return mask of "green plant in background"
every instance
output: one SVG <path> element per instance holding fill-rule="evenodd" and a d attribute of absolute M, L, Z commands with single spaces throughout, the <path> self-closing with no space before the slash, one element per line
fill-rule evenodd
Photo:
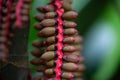
<path fill-rule="evenodd" d="M 109 80 L 109 79 L 115 72 L 119 62 L 120 55 L 119 51 L 120 43 L 120 30 L 119 32 L 120 28 L 120 0 L 74 0 L 73 4 L 72 4 L 74 9 L 78 12 L 79 12 L 79 16 L 78 17 L 75 21 L 78 23 L 77 29 L 79 30 L 80 34 L 82 34 L 84 38 L 83 49 L 84 47 L 83 54 L 85 57 L 85 63 L 87 67 L 85 76 L 86 80 Z M 30 25 L 30 33 L 28 43 L 28 52 L 34 48 L 33 46 L 32 48 L 31 42 L 37 38 L 36 34 L 36 30 L 33 28 L 33 24 L 36 22 L 34 18 L 33 18 L 35 14 L 37 14 L 36 6 L 41 6 L 50 1 L 48 0 L 34 0 L 31 5 L 30 20 L 31 20 Z M 40 73 L 36 73 L 35 68 L 34 66 L 30 64 L 33 76 L 38 74 Z M 29 54 L 29 58 L 30 60 L 33 56 Z M 97 44 L 101 42 L 101 45 Z M 106 46 L 107 45 L 109 46 Z"/>

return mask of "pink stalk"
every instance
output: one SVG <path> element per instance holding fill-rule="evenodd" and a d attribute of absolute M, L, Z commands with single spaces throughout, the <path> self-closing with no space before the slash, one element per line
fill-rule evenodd
<path fill-rule="evenodd" d="M 16 18 L 15 24 L 19 29 L 22 25 L 21 16 L 21 9 L 23 4 L 23 0 L 18 0 L 16 7 L 16 14 L 15 12 Z"/>

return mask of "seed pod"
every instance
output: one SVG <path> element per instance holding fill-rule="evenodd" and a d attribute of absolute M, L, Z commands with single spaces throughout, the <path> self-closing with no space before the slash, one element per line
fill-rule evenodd
<path fill-rule="evenodd" d="M 55 62 L 56 61 L 52 60 L 46 63 L 47 68 L 48 67 L 52 67 L 55 66 Z"/>
<path fill-rule="evenodd" d="M 55 36 L 50 36 L 52 37 L 49 37 L 44 41 L 48 44 L 52 44 L 56 42 L 56 40 Z"/>
<path fill-rule="evenodd" d="M 74 55 L 65 55 L 64 57 L 63 55 L 63 60 L 70 62 L 76 63 L 80 62 L 80 58 L 82 58 Z"/>
<path fill-rule="evenodd" d="M 46 5 L 42 7 L 38 7 L 37 10 L 41 12 L 53 12 L 55 9 L 53 5 Z"/>
<path fill-rule="evenodd" d="M 68 71 L 75 71 L 76 70 L 77 71 L 79 67 L 77 67 L 79 66 L 73 63 L 66 63 L 62 65 L 62 69 Z"/>
<path fill-rule="evenodd" d="M 74 76 L 72 72 L 63 72 L 61 76 L 63 78 L 72 79 Z"/>
<path fill-rule="evenodd" d="M 63 47 L 63 51 L 67 52 L 71 52 L 76 50 L 77 49 L 73 46 L 68 45 Z M 51 51 L 55 51 L 56 49 L 55 45 L 51 45 L 47 47 L 46 50 Z"/>
<path fill-rule="evenodd" d="M 64 37 L 63 43 L 68 44 L 74 43 L 75 39 L 74 37 L 66 37 L 65 39 Z"/>
<path fill-rule="evenodd" d="M 45 43 L 43 42 L 45 41 L 35 40 L 32 42 L 32 45 L 39 48 L 43 46 L 44 46 Z"/>
<path fill-rule="evenodd" d="M 50 52 L 45 52 L 41 57 L 41 59 L 48 61 L 52 59 L 56 56 L 54 51 L 48 51 Z"/>
<path fill-rule="evenodd" d="M 39 30 L 43 28 L 43 25 L 42 27 L 40 23 L 36 23 L 35 25 L 34 23 L 34 28 Z"/>
<path fill-rule="evenodd" d="M 78 14 L 74 11 L 67 11 L 69 12 L 65 12 L 62 17 L 64 18 L 62 19 L 68 20 L 72 20 L 76 18 Z"/>
<path fill-rule="evenodd" d="M 70 21 L 64 21 L 63 26 L 66 28 L 73 28 L 77 26 L 78 25 L 74 22 Z"/>
<path fill-rule="evenodd" d="M 43 61 L 42 62 L 41 58 L 35 58 L 31 60 L 30 63 L 34 65 L 40 65 Z"/>
<path fill-rule="evenodd" d="M 70 29 L 65 29 L 64 31 L 64 35 L 72 35 L 78 32 L 77 30 L 73 28 L 68 28 Z"/>
<path fill-rule="evenodd" d="M 56 29 L 51 27 L 49 27 L 42 29 L 39 33 L 38 31 L 38 36 L 45 36 L 45 37 L 54 35 L 56 33 Z"/>
<path fill-rule="evenodd" d="M 73 9 L 69 3 L 67 2 L 63 2 L 62 8 L 63 7 L 65 11 L 72 11 Z"/>
<path fill-rule="evenodd" d="M 44 18 L 44 14 L 40 14 L 40 13 L 36 15 L 35 16 L 34 18 L 39 21 L 43 20 Z"/>
<path fill-rule="evenodd" d="M 36 48 L 31 51 L 32 55 L 34 55 L 36 57 L 40 57 L 43 53 L 43 51 L 37 48 Z"/>
<path fill-rule="evenodd" d="M 49 75 L 53 75 L 54 74 L 54 70 L 52 69 L 46 69 L 45 72 L 45 74 Z"/>
<path fill-rule="evenodd" d="M 41 22 L 42 27 L 43 26 L 47 26 L 47 27 L 51 26 L 55 26 L 56 22 L 56 20 L 54 19 L 46 19 L 42 21 Z"/>
<path fill-rule="evenodd" d="M 45 18 L 55 18 L 57 15 L 57 13 L 55 12 L 49 12 L 45 14 Z"/>

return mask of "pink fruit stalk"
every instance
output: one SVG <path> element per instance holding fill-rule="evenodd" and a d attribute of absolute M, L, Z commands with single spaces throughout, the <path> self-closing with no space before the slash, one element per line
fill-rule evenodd
<path fill-rule="evenodd" d="M 62 42 L 64 37 L 63 34 L 63 28 L 62 24 L 63 24 L 62 16 L 64 12 L 64 9 L 62 7 L 62 0 L 51 0 L 51 4 L 52 4 L 56 7 L 56 11 L 57 15 L 58 15 L 56 21 L 57 19 L 57 24 L 56 28 L 58 31 L 58 33 L 56 37 L 58 42 L 57 41 L 56 46 L 57 48 L 56 53 L 58 57 L 56 61 L 55 60 L 56 66 L 54 70 L 56 75 L 54 79 L 55 80 L 61 80 L 60 76 L 61 76 L 62 71 L 61 70 L 62 63 L 63 51 L 62 50 L 63 46 L 63 42 Z"/>
<path fill-rule="evenodd" d="M 16 17 L 16 21 L 15 24 L 19 29 L 22 25 L 21 18 L 21 9 L 23 4 L 23 0 L 18 0 L 16 7 L 16 12 L 15 10 L 16 14 L 15 12 Z"/>

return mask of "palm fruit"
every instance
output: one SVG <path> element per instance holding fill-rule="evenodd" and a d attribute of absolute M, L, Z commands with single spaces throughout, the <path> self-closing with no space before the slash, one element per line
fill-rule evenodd
<path fill-rule="evenodd" d="M 11 3 L 11 1 L 5 1 L 7 0 L 3 1 L 0 1 L 0 6 L 1 4 L 0 9 L 0 17 L 1 15 L 0 24 L 0 28 L 1 26 L 0 31 L 0 61 L 4 63 L 5 64 L 7 63 L 8 53 L 9 53 L 8 44 L 8 40 L 9 42 L 8 38 L 9 34 L 8 35 L 9 27 L 9 21 L 10 9 L 11 5 L 10 7 Z"/>
<path fill-rule="evenodd" d="M 38 7 L 37 10 L 42 13 L 38 13 L 34 18 L 38 21 L 34 26 L 34 27 L 37 31 L 38 29 L 37 35 L 38 37 L 42 37 L 46 38 L 44 40 L 40 40 L 38 39 L 34 41 L 33 41 L 32 45 L 36 48 L 31 51 L 31 53 L 36 57 L 32 59 L 31 62 L 32 64 L 36 66 L 36 71 L 43 73 L 43 76 L 36 76 L 33 80 L 37 79 L 44 80 L 68 80 L 66 79 L 73 80 L 82 80 L 83 71 L 85 70 L 85 66 L 81 63 L 85 60 L 84 59 L 81 55 L 80 51 L 82 50 L 82 46 L 80 44 L 82 41 L 83 40 L 81 36 L 79 36 L 78 30 L 74 28 L 78 25 L 76 23 L 71 20 L 73 20 L 78 16 L 77 12 L 75 12 L 71 6 L 72 0 L 50 0 L 52 1 L 48 4 L 42 7 Z"/>

